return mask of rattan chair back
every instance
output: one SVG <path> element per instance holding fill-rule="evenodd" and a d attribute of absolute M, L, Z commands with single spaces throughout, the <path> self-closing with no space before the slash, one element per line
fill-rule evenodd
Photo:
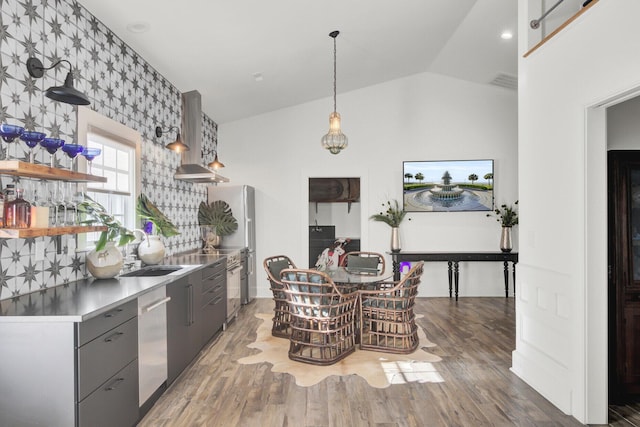
<path fill-rule="evenodd" d="M 270 256 L 264 260 L 263 265 L 270 283 L 270 288 L 272 292 L 275 305 L 274 308 L 274 314 L 272 328 L 272 335 L 278 337 L 289 338 L 291 332 L 290 325 L 290 320 L 289 307 L 285 293 L 283 291 L 283 286 L 280 280 L 280 273 L 283 269 L 296 267 L 292 260 L 288 257 L 284 255 Z"/>
<path fill-rule="evenodd" d="M 358 273 L 358 272 L 367 273 L 367 270 L 376 268 L 377 272 L 369 272 L 381 275 L 385 272 L 385 258 L 380 254 L 375 252 L 359 251 L 352 251 L 345 254 L 341 261 L 340 265 L 343 267 L 352 268 L 353 272 Z"/>
<path fill-rule="evenodd" d="M 415 300 L 423 271 L 424 262 L 420 261 L 414 265 L 408 273 L 398 282 L 380 282 L 371 287 L 359 291 L 360 349 L 405 354 L 412 353 L 417 347 L 419 343 L 414 311 Z"/>
<path fill-rule="evenodd" d="M 355 319 L 358 295 L 357 291 L 346 293 L 341 292 L 328 275 L 317 270 L 295 269 L 286 269 L 281 272 L 281 281 L 284 287 L 284 292 L 287 296 L 291 318 L 291 329 L 289 358 L 297 361 L 319 365 L 330 365 L 340 360 L 355 351 L 356 329 Z"/>

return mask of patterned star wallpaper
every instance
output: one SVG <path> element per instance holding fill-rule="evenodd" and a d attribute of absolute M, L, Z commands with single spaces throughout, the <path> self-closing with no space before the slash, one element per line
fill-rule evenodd
<path fill-rule="evenodd" d="M 47 67 L 62 59 L 71 63 L 75 87 L 89 96 L 92 109 L 141 133 L 142 137 L 142 191 L 182 230 L 180 235 L 164 240 L 168 254 L 200 248 L 200 233 L 197 221 L 198 206 L 207 196 L 205 186 L 172 179 L 181 157 L 165 149 L 167 134 L 158 139 L 153 132 L 156 126 L 168 127 L 181 124 L 181 92 L 108 28 L 74 0 L 0 0 L 0 122 L 14 124 L 71 142 L 77 142 L 76 125 L 76 107 L 43 97 L 48 87 L 62 85 L 69 68 L 64 64 L 45 73 L 43 78 L 35 79 L 28 75 L 25 63 L 29 57 L 37 57 Z M 76 236 L 0 240 L 0 299 L 6 299 L 52 286 L 69 283 L 89 275 L 85 267 L 85 253 L 76 251 Z M 203 113 L 203 164 L 212 161 L 217 139 L 217 124 Z M 29 160 L 29 148 L 17 139 L 12 143 L 1 142 L 1 157 L 8 149 L 11 156 Z M 37 241 L 45 241 L 45 259 L 36 261 L 34 250 Z M 36 162 L 49 162 L 49 154 L 37 148 L 34 152 Z M 64 156 L 56 156 L 57 166 L 68 167 L 70 160 Z M 0 176 L 2 187 L 13 180 L 19 183 L 19 178 Z"/>

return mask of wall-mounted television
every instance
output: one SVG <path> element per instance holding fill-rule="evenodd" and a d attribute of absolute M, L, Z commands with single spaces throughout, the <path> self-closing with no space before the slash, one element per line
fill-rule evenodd
<path fill-rule="evenodd" d="M 493 177 L 493 160 L 488 158 L 483 160 L 445 160 L 423 161 L 403 161 L 403 205 L 405 210 L 409 212 L 449 212 L 472 211 L 492 211 L 494 206 Z"/>

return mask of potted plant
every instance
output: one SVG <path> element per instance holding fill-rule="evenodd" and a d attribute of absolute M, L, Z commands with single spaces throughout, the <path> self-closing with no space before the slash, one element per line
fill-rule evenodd
<path fill-rule="evenodd" d="M 86 214 L 90 219 L 84 220 L 83 224 L 92 224 L 97 222 L 107 227 L 106 231 L 102 231 L 94 249 L 87 254 L 86 259 L 87 268 L 92 275 L 99 279 L 115 277 L 121 270 L 123 265 L 123 257 L 121 251 L 115 246 L 122 246 L 136 239 L 133 232 L 124 227 L 113 215 L 109 214 L 103 206 L 85 194 L 84 200 L 78 204 L 78 211 Z"/>
<path fill-rule="evenodd" d="M 518 204 L 518 200 L 516 200 L 513 205 L 502 204 L 500 207 L 495 209 L 494 212 L 497 217 L 496 220 L 501 223 L 502 227 L 500 243 L 500 248 L 502 252 L 510 252 L 512 248 L 511 230 L 513 226 L 517 225 L 519 221 L 518 214 L 516 208 Z M 492 216 L 491 214 L 487 214 L 487 216 Z"/>
<path fill-rule="evenodd" d="M 381 205 L 386 208 L 386 210 L 374 215 L 370 216 L 370 220 L 382 222 L 390 226 L 392 230 L 391 239 L 391 252 L 399 252 L 401 249 L 398 230 L 401 223 L 404 219 L 407 213 L 408 212 L 401 208 L 397 200 L 393 200 L 393 204 L 390 200 Z"/>
<path fill-rule="evenodd" d="M 137 200 L 136 211 L 139 217 L 146 222 L 144 230 L 139 230 L 144 236 L 144 240 L 138 245 L 138 257 L 146 264 L 157 264 L 165 257 L 165 247 L 159 236 L 162 236 L 166 238 L 180 234 L 176 226 L 158 209 L 154 203 L 149 200 L 147 196 L 141 193 Z M 153 235 L 156 231 L 159 235 Z"/>
<path fill-rule="evenodd" d="M 204 241 L 204 252 L 210 252 L 220 246 L 222 237 L 233 233 L 237 230 L 238 226 L 237 220 L 233 216 L 230 206 L 225 202 L 221 200 L 217 200 L 208 204 L 202 201 L 199 206 L 198 219 L 202 232 L 202 237 Z"/>

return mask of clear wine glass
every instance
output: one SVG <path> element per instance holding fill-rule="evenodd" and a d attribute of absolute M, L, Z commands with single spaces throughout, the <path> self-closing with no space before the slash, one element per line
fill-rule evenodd
<path fill-rule="evenodd" d="M 62 151 L 71 159 L 70 170 L 74 170 L 75 168 L 75 159 L 76 159 L 78 154 L 79 154 L 83 151 L 84 147 L 82 145 L 76 144 L 66 144 L 62 146 Z"/>
<path fill-rule="evenodd" d="M 88 173 L 91 174 L 91 170 L 92 162 L 98 155 L 100 155 L 102 150 L 100 148 L 90 147 L 85 147 L 80 155 L 84 156 L 87 161 L 89 165 L 89 169 Z"/>
<path fill-rule="evenodd" d="M 75 210 L 75 204 L 73 199 L 75 188 L 74 189 L 75 182 L 63 182 L 63 203 L 65 211 L 64 222 L 65 225 L 71 226 L 75 224 L 75 211 L 71 212 L 71 217 L 69 217 L 69 210 Z"/>
<path fill-rule="evenodd" d="M 20 139 L 25 142 L 25 144 L 29 147 L 30 151 L 29 156 L 29 162 L 34 164 L 34 148 L 37 147 L 40 142 L 43 141 L 47 134 L 41 132 L 29 131 L 25 131 L 20 135 Z"/>
<path fill-rule="evenodd" d="M 44 138 L 40 143 L 41 146 L 44 147 L 51 156 L 51 161 L 50 165 L 52 168 L 55 167 L 55 154 L 58 149 L 64 146 L 65 142 L 64 140 L 55 138 Z"/>
<path fill-rule="evenodd" d="M 85 197 L 84 185 L 80 183 L 75 183 L 75 188 L 72 195 L 72 200 L 73 206 L 75 213 L 75 219 L 74 223 L 77 225 L 81 224 L 80 214 L 78 210 L 78 205 L 84 201 Z"/>
<path fill-rule="evenodd" d="M 64 225 L 64 219 L 60 220 L 59 210 L 60 206 L 65 207 L 64 202 L 64 183 L 60 181 L 51 181 L 50 186 L 51 202 L 54 209 L 54 221 L 56 226 L 60 226 Z M 66 207 L 65 210 L 66 213 Z"/>
<path fill-rule="evenodd" d="M 24 132 L 24 128 L 16 125 L 12 125 L 3 123 L 4 124 L 0 124 L 0 135 L 5 142 L 11 143 Z M 8 146 L 5 153 L 5 161 L 10 159 L 9 155 L 9 151 Z"/>

